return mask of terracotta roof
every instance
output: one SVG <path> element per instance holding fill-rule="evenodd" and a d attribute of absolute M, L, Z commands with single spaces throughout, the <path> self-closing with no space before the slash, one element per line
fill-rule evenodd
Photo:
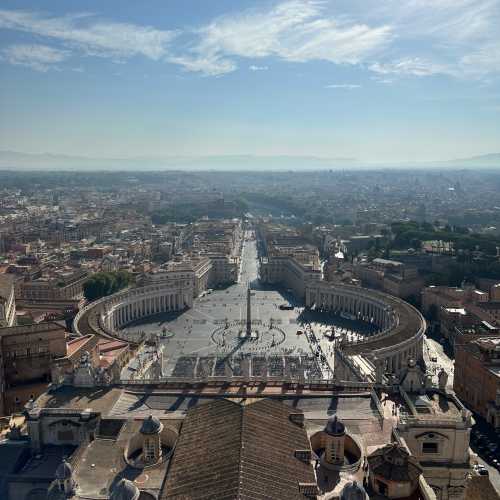
<path fill-rule="evenodd" d="M 218 400 L 197 406 L 189 411 L 184 421 L 171 464 L 163 494 L 162 499 L 197 499 L 215 498 L 219 500 L 230 499 L 302 499 L 306 496 L 299 491 L 299 483 L 316 483 L 312 466 L 295 457 L 295 450 L 311 450 L 305 429 L 289 420 L 290 413 L 296 413 L 278 401 L 265 399 L 245 406 L 226 400 Z"/>
<path fill-rule="evenodd" d="M 67 342 L 67 354 L 68 358 L 70 356 L 79 349 L 83 345 L 92 338 L 92 335 L 87 335 L 82 337 L 81 337 L 71 340 Z"/>
<path fill-rule="evenodd" d="M 119 357 L 122 353 L 128 350 L 128 346 L 124 346 L 124 347 L 108 352 L 103 353 L 105 354 L 100 354 L 99 365 L 104 368 L 111 366 Z"/>
<path fill-rule="evenodd" d="M 123 341 L 117 340 L 99 339 L 98 343 L 98 347 L 100 354 L 117 349 L 121 349 L 124 347 L 128 347 L 128 343 Z"/>

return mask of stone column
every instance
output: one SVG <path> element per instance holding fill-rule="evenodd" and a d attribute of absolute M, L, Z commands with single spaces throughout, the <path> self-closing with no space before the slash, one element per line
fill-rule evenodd
<path fill-rule="evenodd" d="M 379 359 L 375 357 L 373 361 L 374 361 L 375 367 L 375 382 L 378 384 L 382 384 L 383 380 L 383 371 L 384 373 L 383 364 L 383 360 L 379 360 Z"/>

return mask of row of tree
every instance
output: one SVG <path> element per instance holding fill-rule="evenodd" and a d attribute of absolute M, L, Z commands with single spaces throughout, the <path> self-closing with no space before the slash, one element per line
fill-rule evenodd
<path fill-rule="evenodd" d="M 421 223 L 412 221 L 408 222 L 399 222 L 391 224 L 391 229 L 394 236 L 392 243 L 394 248 L 405 248 L 412 247 L 418 249 L 424 241 L 437 240 L 447 242 L 452 242 L 455 250 L 462 250 L 469 251 L 478 249 L 490 255 L 496 255 L 496 247 L 500 245 L 500 240 L 497 236 L 491 235 L 472 233 L 466 228 L 458 226 L 453 226 L 437 227 L 427 222 Z"/>
<path fill-rule="evenodd" d="M 93 275 L 83 285 L 84 294 L 87 300 L 93 301 L 116 292 L 128 286 L 133 279 L 131 274 L 125 271 L 119 271 L 115 272 L 100 272 Z"/>

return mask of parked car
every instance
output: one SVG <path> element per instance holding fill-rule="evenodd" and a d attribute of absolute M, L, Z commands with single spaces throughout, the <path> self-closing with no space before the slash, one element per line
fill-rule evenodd
<path fill-rule="evenodd" d="M 489 476 L 489 471 L 483 465 L 479 464 L 474 467 L 476 471 L 479 475 Z"/>

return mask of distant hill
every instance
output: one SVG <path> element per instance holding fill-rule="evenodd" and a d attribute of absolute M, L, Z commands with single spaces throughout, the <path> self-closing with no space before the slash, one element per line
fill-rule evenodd
<path fill-rule="evenodd" d="M 0 151 L 0 169 L 37 169 L 71 170 L 82 169 L 89 170 L 110 169 L 133 170 L 141 169 L 204 170 L 226 170 L 239 169 L 258 170 L 315 169 L 342 168 L 356 165 L 356 160 L 351 158 L 325 158 L 310 156 L 265 156 L 243 155 L 229 155 L 192 157 L 184 156 L 116 158 L 98 158 L 62 155 L 47 153 L 37 154 L 23 153 L 11 151 Z"/>
<path fill-rule="evenodd" d="M 456 159 L 447 161 L 446 163 L 455 165 L 460 166 L 471 166 L 494 167 L 500 167 L 500 153 L 493 153 L 466 158 Z"/>
<path fill-rule="evenodd" d="M 253 170 L 257 171 L 274 170 L 320 170 L 398 168 L 404 169 L 417 168 L 443 168 L 466 167 L 500 168 L 500 153 L 495 153 L 472 157 L 445 161 L 427 162 L 402 162 L 398 163 L 370 161 L 363 162 L 353 158 L 331 158 L 311 156 L 298 156 L 282 155 L 270 156 L 248 155 L 180 156 L 116 158 L 101 158 L 45 153 L 35 154 L 0 150 L 0 169 L 25 170 L 167 170 L 184 170 L 188 171 L 207 170 Z"/>

